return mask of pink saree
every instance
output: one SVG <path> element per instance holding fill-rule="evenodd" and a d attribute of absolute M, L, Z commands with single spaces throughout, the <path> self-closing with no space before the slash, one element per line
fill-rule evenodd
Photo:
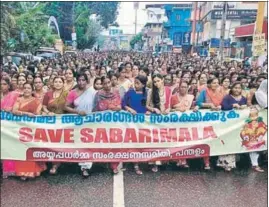
<path fill-rule="evenodd" d="M 1 110 L 7 111 L 11 111 L 16 101 L 19 94 L 15 92 L 10 92 L 2 99 L 1 100 Z M 4 160 L 2 161 L 3 167 L 3 177 L 6 177 L 15 175 L 15 162 L 11 160 Z"/>

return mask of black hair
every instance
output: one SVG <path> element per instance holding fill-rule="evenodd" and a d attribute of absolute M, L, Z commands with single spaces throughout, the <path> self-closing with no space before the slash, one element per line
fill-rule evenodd
<path fill-rule="evenodd" d="M 60 79 L 64 82 L 62 83 L 65 83 L 65 81 L 63 77 L 57 76 L 53 79 L 53 83 L 56 79 Z"/>
<path fill-rule="evenodd" d="M 17 83 L 18 82 L 20 77 L 24 77 L 27 83 L 27 81 L 26 76 L 22 75 L 19 75 L 17 79 Z"/>
<path fill-rule="evenodd" d="M 232 90 L 236 85 L 240 85 L 241 89 L 242 88 L 242 84 L 240 82 L 236 81 L 235 84 L 234 82 L 230 88 L 229 94 L 232 95 Z"/>
<path fill-rule="evenodd" d="M 7 84 L 9 87 L 9 91 L 12 91 L 13 90 L 11 82 L 12 81 L 8 78 L 3 78 L 0 80 L 4 80 Z"/>
<path fill-rule="evenodd" d="M 101 83 L 103 84 L 106 78 L 107 79 L 111 80 L 111 78 L 107 76 L 103 76 L 102 78 L 101 76 Z"/>
<path fill-rule="evenodd" d="M 200 80 L 201 76 L 204 75 L 205 75 L 207 79 L 207 74 L 202 72 L 198 77 L 198 80 Z"/>
<path fill-rule="evenodd" d="M 126 62 L 124 66 L 126 67 L 129 63 L 130 64 L 132 69 L 133 66 L 131 62 Z"/>
<path fill-rule="evenodd" d="M 27 82 L 23 84 L 23 87 L 28 84 L 29 85 L 31 86 L 32 90 L 33 91 L 34 91 L 34 87 L 33 84 L 31 84 Z"/>
<path fill-rule="evenodd" d="M 85 73 L 80 73 L 78 74 L 77 75 L 76 79 L 77 83 L 80 77 L 84 77 L 87 83 L 89 82 L 88 77 Z"/>
<path fill-rule="evenodd" d="M 69 68 L 67 69 L 66 68 L 66 72 L 68 70 L 72 70 L 70 71 L 72 72 L 74 77 L 76 77 L 76 73 L 73 69 Z"/>
<path fill-rule="evenodd" d="M 243 79 L 247 79 L 247 76 L 243 75 L 239 75 L 241 76 L 238 76 L 237 81 L 242 81 Z"/>
<path fill-rule="evenodd" d="M 43 79 L 42 76 L 36 76 L 35 75 L 34 80 L 38 78 L 40 78 L 43 83 Z"/>
<path fill-rule="evenodd" d="M 157 78 L 155 77 L 162 79 L 163 81 L 163 76 L 160 74 L 154 74 L 152 78 L 152 100 L 154 108 L 156 108 L 160 109 L 160 102 L 159 89 L 155 86 L 154 82 L 154 78 Z"/>
<path fill-rule="evenodd" d="M 125 68 L 124 64 L 121 64 L 118 69 L 118 72 L 120 73 L 123 72 L 121 71 L 125 69 Z"/>
<path fill-rule="evenodd" d="M 220 82 L 222 85 L 223 83 L 227 78 L 230 82 L 230 80 L 229 76 L 226 76 L 222 78 Z"/>
<path fill-rule="evenodd" d="M 208 80 L 207 83 L 207 84 L 211 84 L 214 80 L 218 80 L 218 78 L 212 78 Z"/>
<path fill-rule="evenodd" d="M 101 78 L 98 77 L 94 79 L 94 81 L 93 86 L 95 90 L 96 90 L 95 86 L 96 82 L 100 80 L 102 85 L 102 81 Z"/>
<path fill-rule="evenodd" d="M 148 68 L 146 67 L 141 68 L 139 71 L 141 71 L 141 70 L 146 73 L 147 76 L 149 76 L 149 72 L 150 73 Z"/>

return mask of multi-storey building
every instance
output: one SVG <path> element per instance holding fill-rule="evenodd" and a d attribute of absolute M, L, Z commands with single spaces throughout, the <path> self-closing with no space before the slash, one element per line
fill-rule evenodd
<path fill-rule="evenodd" d="M 143 29 L 143 37 L 145 41 L 144 46 L 144 50 L 159 51 L 160 51 L 161 38 L 163 27 L 163 22 L 166 20 L 165 11 L 162 7 L 164 6 L 160 4 L 149 4 L 147 5 L 146 6 L 147 18 L 147 22 Z"/>
<path fill-rule="evenodd" d="M 215 54 L 219 52 L 221 32 L 222 18 L 223 8 L 224 2 L 199 2 L 198 7 L 200 12 L 199 17 L 203 24 L 203 31 L 198 36 L 198 43 L 208 50 L 209 53 L 215 53 Z M 250 24 L 255 22 L 257 13 L 258 2 L 228 2 L 228 9 L 226 18 L 226 22 L 224 40 L 224 48 L 225 56 L 230 56 L 230 50 L 232 42 L 236 41 L 234 34 L 235 28 L 241 25 Z"/>
<path fill-rule="evenodd" d="M 164 27 L 163 37 L 172 43 L 173 48 L 180 49 L 185 52 L 189 52 L 191 48 L 191 35 L 192 27 L 191 18 L 192 4 L 188 3 L 182 3 L 178 4 L 168 4 L 164 6 L 166 17 L 167 15 L 168 21 L 164 23 L 163 27 Z"/>

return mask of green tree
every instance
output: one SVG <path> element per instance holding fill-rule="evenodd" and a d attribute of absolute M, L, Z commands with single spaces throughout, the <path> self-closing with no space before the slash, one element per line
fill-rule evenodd
<path fill-rule="evenodd" d="M 0 6 L 1 4 L 0 20 L 1 38 L 1 55 L 3 55 L 7 52 L 9 48 L 8 44 L 8 40 L 12 37 L 12 32 L 14 31 L 16 24 L 16 23 L 15 19 L 12 13 L 12 9 L 8 2 L 1 2 Z"/>
<path fill-rule="evenodd" d="M 2 2 L 1 5 L 1 54 L 9 51 L 12 49 L 16 51 L 30 52 L 34 52 L 35 49 L 41 46 L 53 46 L 56 36 L 51 34 L 51 32 L 47 25 L 48 17 L 42 11 L 46 3 L 40 2 Z M 9 47 L 8 43 L 11 38 L 16 43 L 14 48 Z"/>
<path fill-rule="evenodd" d="M 102 27 L 106 28 L 110 25 L 115 23 L 118 13 L 117 9 L 118 9 L 119 2 L 50 2 L 46 4 L 44 12 L 50 16 L 55 16 L 57 20 L 60 27 L 64 25 L 69 23 L 69 28 L 75 26 L 77 37 L 78 48 L 80 49 L 87 48 L 91 48 L 95 43 L 102 30 L 101 29 Z M 90 20 L 89 18 L 92 14 L 96 14 L 97 18 L 100 21 L 95 22 Z M 65 28 L 65 32 L 69 32 L 66 30 Z M 71 30 L 68 31 L 71 33 Z"/>
<path fill-rule="evenodd" d="M 48 27 L 47 23 L 49 16 L 45 15 L 42 11 L 45 5 L 44 3 L 41 4 L 33 2 L 20 2 L 17 8 L 17 13 L 15 17 L 17 26 L 17 33 L 15 37 L 18 43 L 15 49 L 19 50 L 33 52 L 40 46 L 53 46 L 57 35 L 53 35 Z M 24 38 L 20 38 L 22 33 L 23 33 Z M 24 4 L 29 3 L 31 4 Z"/>
<path fill-rule="evenodd" d="M 139 33 L 132 38 L 130 42 L 130 45 L 133 50 L 135 45 L 136 44 L 140 44 L 140 46 L 143 42 L 142 37 L 142 33 L 141 32 Z"/>

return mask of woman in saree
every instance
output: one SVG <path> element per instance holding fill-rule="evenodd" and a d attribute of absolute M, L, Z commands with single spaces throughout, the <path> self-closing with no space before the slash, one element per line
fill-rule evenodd
<path fill-rule="evenodd" d="M 216 78 L 212 78 L 214 79 L 209 79 L 207 82 L 207 88 L 206 88 L 202 90 L 197 98 L 196 103 L 197 106 L 194 109 L 194 111 L 197 111 L 199 109 L 209 109 L 214 111 L 218 111 L 221 110 L 221 105 L 223 98 L 225 94 L 222 91 L 219 85 L 219 80 Z M 209 157 L 206 157 L 204 158 L 205 170 L 210 170 L 210 162 Z"/>
<path fill-rule="evenodd" d="M 74 70 L 70 69 L 67 69 L 65 73 L 65 80 L 66 80 L 64 88 L 67 91 L 71 91 L 76 85 L 77 84 L 74 79 L 75 78 L 75 74 Z"/>
<path fill-rule="evenodd" d="M 35 90 L 34 91 L 33 96 L 36 98 L 42 103 L 44 96 L 46 92 L 46 89 L 45 91 L 42 77 L 35 77 L 34 80 L 34 86 Z"/>
<path fill-rule="evenodd" d="M 170 111 L 170 102 L 172 94 L 171 88 L 164 86 L 164 79 L 162 75 L 160 74 L 156 74 L 152 76 L 153 85 L 152 83 L 152 89 L 149 90 L 147 100 L 147 108 L 149 112 L 159 114 L 168 114 Z M 158 172 L 158 168 L 157 164 L 161 166 L 161 161 L 157 161 L 155 162 L 151 162 L 148 164 L 153 164 L 152 171 L 154 172 Z"/>
<path fill-rule="evenodd" d="M 24 89 L 24 85 L 27 81 L 25 75 L 19 75 L 18 80 L 18 85 L 16 90 L 14 91 L 19 95 L 17 96 L 21 96 L 23 93 Z"/>
<path fill-rule="evenodd" d="M 111 80 L 108 78 L 110 77 L 102 77 L 101 79 L 103 87 L 103 89 L 97 92 L 97 93 L 94 100 L 94 107 L 93 111 L 105 111 L 109 110 L 114 111 L 120 111 L 121 109 L 121 98 L 118 90 L 113 89 L 112 87 Z M 110 162 L 110 166 L 113 171 L 114 174 L 117 174 L 119 172 L 118 169 L 119 163 L 115 162 L 111 163 Z"/>
<path fill-rule="evenodd" d="M 83 116 L 92 113 L 93 107 L 93 102 L 96 92 L 92 87 L 88 87 L 88 78 L 86 74 L 82 73 L 77 76 L 77 80 L 78 86 L 77 88 L 69 92 L 66 101 L 64 109 L 69 113 L 73 114 L 77 114 Z M 89 176 L 89 172 L 88 172 L 92 167 L 93 162 L 85 162 L 81 163 L 78 164 L 81 168 L 82 174 L 85 178 Z"/>
<path fill-rule="evenodd" d="M 146 105 L 147 93 L 146 87 L 147 81 L 147 77 L 138 75 L 140 76 L 138 76 L 136 77 L 134 83 L 134 88 L 129 89 L 129 90 L 125 95 L 122 104 L 122 108 L 134 115 L 135 115 L 138 113 L 140 113 L 145 114 L 147 111 Z M 139 167 L 139 164 L 135 162 L 134 167 L 135 171 L 137 175 L 141 175 L 143 174 Z"/>
<path fill-rule="evenodd" d="M 64 79 L 61 77 L 55 77 L 53 81 L 53 90 L 50 91 L 45 94 L 43 101 L 43 115 L 46 115 L 53 116 L 56 114 L 63 114 L 66 100 L 68 93 L 67 91 L 64 91 Z M 57 171 L 60 165 L 60 163 L 53 163 L 52 167 L 50 170 L 50 174 L 57 174 Z"/>
<path fill-rule="evenodd" d="M 207 87 L 207 77 L 206 73 L 202 73 L 199 75 L 198 88 L 198 92 L 199 92 Z"/>
<path fill-rule="evenodd" d="M 231 87 L 229 94 L 224 97 L 222 103 L 221 102 L 222 110 L 227 110 L 238 109 L 236 110 L 245 109 L 247 106 L 247 100 L 242 94 L 242 87 L 240 83 L 241 82 L 235 82 Z M 217 166 L 223 167 L 225 171 L 230 171 L 234 168 L 236 168 L 236 158 L 235 154 L 231 154 L 229 155 L 225 155 L 219 156 L 217 164 Z"/>
<path fill-rule="evenodd" d="M 228 95 L 230 90 L 229 88 L 230 86 L 230 81 L 229 77 L 224 77 L 221 81 L 221 90 L 224 95 Z"/>
<path fill-rule="evenodd" d="M 38 99 L 32 96 L 33 91 L 33 87 L 30 83 L 25 83 L 24 86 L 23 96 L 17 99 L 17 100 L 12 110 L 15 115 L 18 115 L 23 116 L 21 115 L 31 116 L 40 115 L 42 106 Z M 15 175 L 20 177 L 22 180 L 26 180 L 28 178 L 32 178 L 40 176 L 41 172 L 45 171 L 46 167 L 45 163 L 36 162 L 32 161 L 15 161 Z"/>
<path fill-rule="evenodd" d="M 188 83 L 184 81 L 181 81 L 179 84 L 179 91 L 171 97 L 171 111 L 174 112 L 178 112 L 176 111 L 182 112 L 186 112 L 184 111 L 190 110 L 191 107 L 194 99 L 194 96 L 190 94 L 188 94 Z M 177 161 L 177 166 L 182 166 L 185 168 L 189 168 L 189 166 L 186 159 L 181 159 Z"/>
<path fill-rule="evenodd" d="M 11 91 L 11 83 L 9 78 L 2 78 L 1 81 L 1 111 L 4 111 L 11 112 L 14 105 L 18 96 L 16 93 Z M 15 174 L 15 162 L 11 160 L 3 160 L 2 165 L 3 163 L 3 177 L 6 178 L 9 176 L 14 176 Z"/>
<path fill-rule="evenodd" d="M 126 77 L 126 69 L 124 65 L 122 64 L 119 68 L 119 74 L 118 83 L 121 96 L 122 95 L 121 97 L 122 99 L 124 95 L 129 89 L 132 85 L 132 82 L 127 78 Z M 128 65 L 130 64 L 127 64 L 127 67 L 129 67 Z"/>

